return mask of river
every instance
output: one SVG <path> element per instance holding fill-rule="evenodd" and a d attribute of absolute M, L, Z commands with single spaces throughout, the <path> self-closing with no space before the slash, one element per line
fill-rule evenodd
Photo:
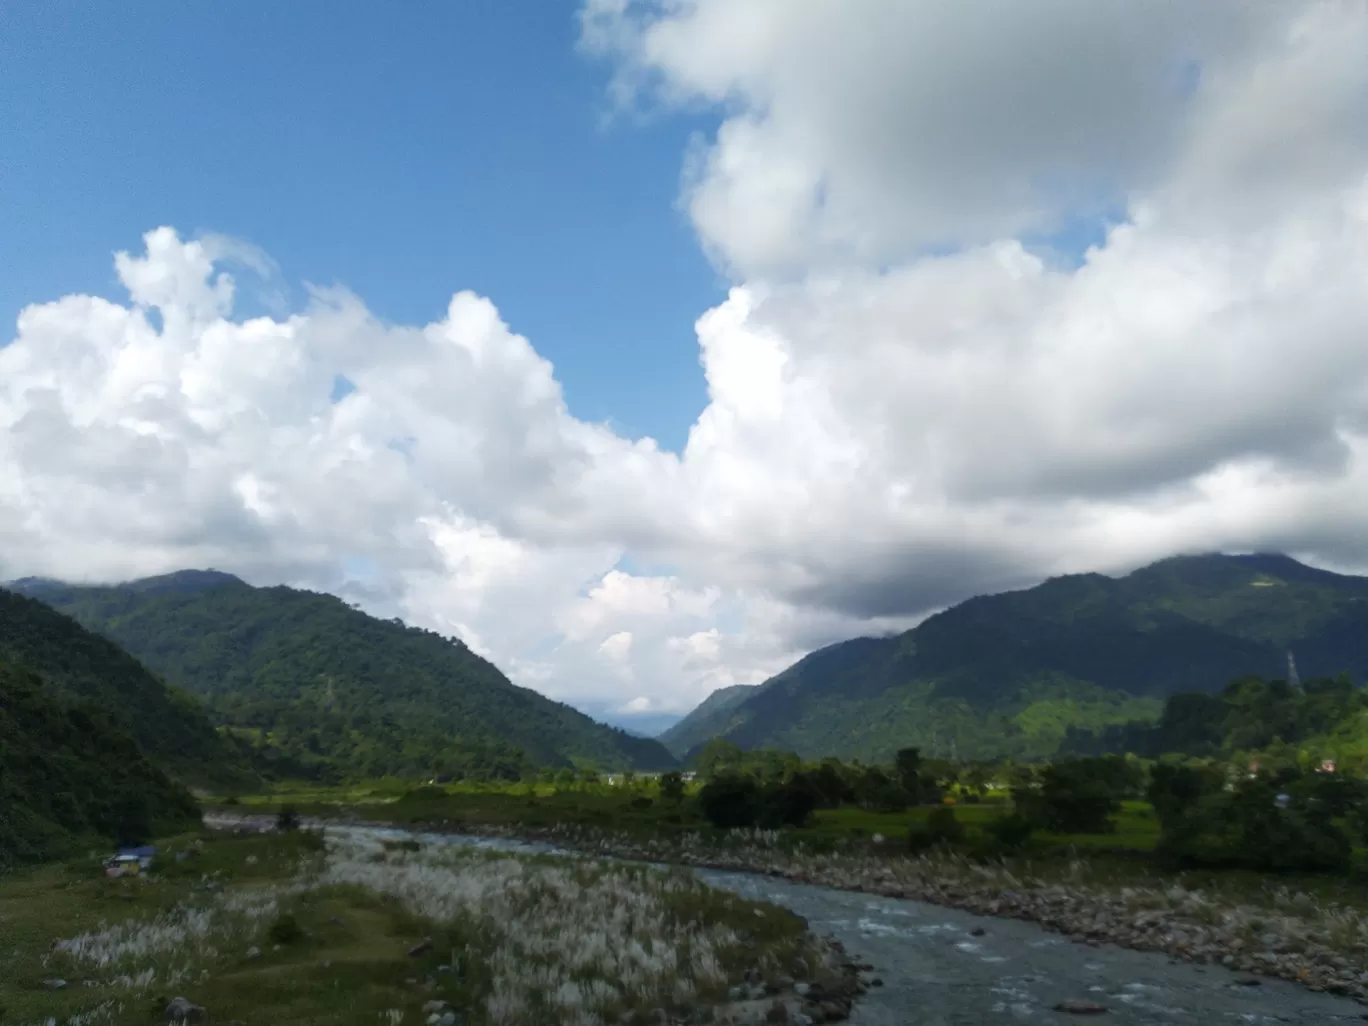
<path fill-rule="evenodd" d="M 1348 998 L 1314 992 L 1290 982 L 1235 973 L 1222 967 L 1173 962 L 1163 955 L 1108 946 L 1079 945 L 1026 921 L 980 917 L 952 908 L 786 881 L 758 874 L 695 869 L 709 884 L 784 907 L 805 918 L 816 934 L 838 938 L 851 955 L 874 966 L 873 974 L 884 982 L 859 999 L 849 1020 L 852 1026 L 995 1026 L 999 1024 L 1093 1022 L 1132 1026 L 1332 1026 L 1366 1021 L 1365 1007 Z M 391 828 L 332 826 L 337 831 L 357 830 L 381 837 L 525 852 L 553 853 L 557 850 L 542 843 L 444 834 L 418 834 Z M 1101 1016 L 1081 1016 L 1055 1011 L 1054 1005 L 1071 1000 L 1092 1001 L 1107 1008 Z"/>

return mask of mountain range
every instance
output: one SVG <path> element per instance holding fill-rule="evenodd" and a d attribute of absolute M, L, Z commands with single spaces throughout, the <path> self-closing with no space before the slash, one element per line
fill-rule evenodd
<path fill-rule="evenodd" d="M 1117 579 L 1094 573 L 1053 578 L 1031 589 L 969 599 L 896 636 L 854 639 L 817 650 L 763 684 L 720 690 L 659 738 L 681 758 L 711 738 L 725 738 L 746 748 L 777 747 L 804 755 L 887 760 L 900 748 L 915 745 L 936 756 L 1034 758 L 1055 754 L 1069 727 L 1091 730 L 1158 717 L 1164 696 L 1183 691 L 1215 691 L 1240 675 L 1288 676 L 1290 654 L 1301 677 L 1347 674 L 1360 683 L 1368 666 L 1368 579 L 1315 569 L 1282 554 L 1180 556 L 1167 559 Z"/>
<path fill-rule="evenodd" d="M 594 765 L 602 769 L 667 769 L 678 763 L 659 742 L 600 724 L 573 708 L 511 683 L 498 669 L 456 639 L 368 615 L 333 596 L 285 587 L 256 588 L 227 573 L 191 570 L 115 585 L 81 586 L 31 577 L 6 586 L 52 607 L 121 647 L 166 681 L 202 701 L 210 719 L 251 752 L 257 769 L 276 776 L 411 776 L 480 773 L 513 777 L 530 766 Z"/>

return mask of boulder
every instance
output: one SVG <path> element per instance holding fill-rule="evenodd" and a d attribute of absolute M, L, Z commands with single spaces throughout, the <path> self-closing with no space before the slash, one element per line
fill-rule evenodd
<path fill-rule="evenodd" d="M 205 1020 L 205 1009 L 183 997 L 177 996 L 165 1007 L 164 1018 L 169 1022 L 201 1022 Z"/>

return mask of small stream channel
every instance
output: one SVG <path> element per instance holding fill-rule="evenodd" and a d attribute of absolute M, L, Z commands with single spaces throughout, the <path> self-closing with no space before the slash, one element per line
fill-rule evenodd
<path fill-rule="evenodd" d="M 1289 982 L 1265 978 L 1251 986 L 1249 977 L 1220 967 L 1171 962 L 1165 955 L 1110 946 L 1077 945 L 1030 922 L 976 916 L 953 908 L 791 882 L 759 874 L 696 869 L 696 874 L 714 886 L 784 907 L 805 918 L 815 933 L 837 937 L 851 954 L 870 964 L 883 983 L 860 998 L 850 1019 L 851 1026 L 995 1026 L 999 1024 L 1092 1022 L 1130 1026 L 1278 1026 L 1337 1026 L 1368 1021 L 1368 1009 L 1345 997 L 1313 992 Z M 328 825 L 329 831 L 514 852 L 572 854 L 539 842 L 410 831 L 385 827 Z M 1100 1016 L 1082 1016 L 1055 1011 L 1053 1006 L 1067 1000 L 1093 1001 L 1108 1009 Z"/>

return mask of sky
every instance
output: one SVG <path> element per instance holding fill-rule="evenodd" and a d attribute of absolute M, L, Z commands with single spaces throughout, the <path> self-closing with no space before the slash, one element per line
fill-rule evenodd
<path fill-rule="evenodd" d="M 1279 550 L 1336 570 L 1368 572 L 1368 61 L 1368 2 L 1001 0 L 592 0 L 561 4 L 192 3 L 0 7 L 0 548 L 0 574 L 108 582 L 193 566 L 337 593 L 372 611 L 457 635 L 520 682 L 614 722 L 655 726 L 724 685 L 761 682 L 815 646 L 903 628 L 961 599 L 1078 571 L 1122 572 L 1178 552 Z"/>

